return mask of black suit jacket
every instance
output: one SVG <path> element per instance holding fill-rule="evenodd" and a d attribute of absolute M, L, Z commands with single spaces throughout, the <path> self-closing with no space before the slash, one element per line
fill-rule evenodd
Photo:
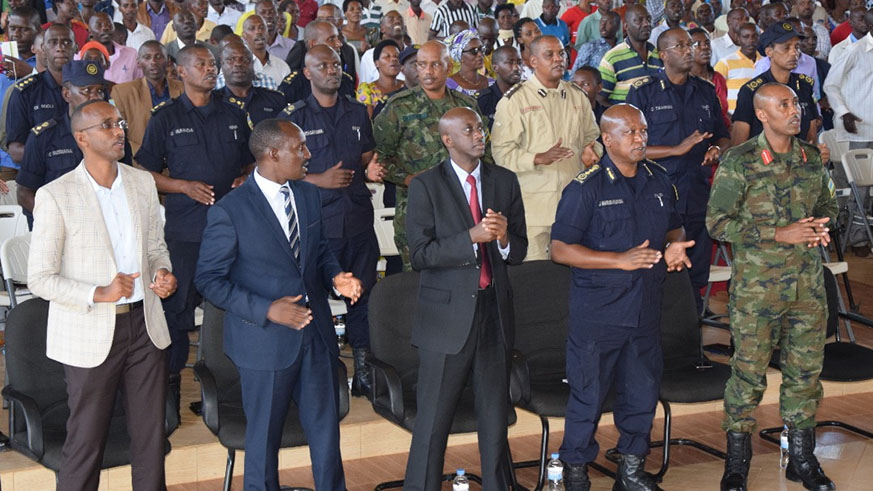
<path fill-rule="evenodd" d="M 464 192 L 450 162 L 446 160 L 441 164 L 425 172 L 413 179 L 409 188 L 406 227 L 413 269 L 421 272 L 418 305 L 413 328 L 412 343 L 420 348 L 450 354 L 457 354 L 466 342 L 471 329 L 476 307 L 480 268 L 469 233 L 474 223 Z M 492 267 L 492 286 L 496 289 L 499 319 L 507 348 L 513 346 L 514 320 L 511 291 L 507 271 L 507 264 L 520 264 L 525 257 L 528 245 L 523 203 L 517 177 L 513 172 L 495 165 L 480 163 L 483 217 L 488 208 L 507 216 L 510 251 L 506 261 L 501 257 L 496 240 L 486 244 L 485 249 Z"/>

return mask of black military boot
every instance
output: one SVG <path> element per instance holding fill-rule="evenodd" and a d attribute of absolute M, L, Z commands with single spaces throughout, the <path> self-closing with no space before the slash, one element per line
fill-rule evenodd
<path fill-rule="evenodd" d="M 789 451 L 789 462 L 786 471 L 786 478 L 792 481 L 802 483 L 806 490 L 823 491 L 836 489 L 835 485 L 824 473 L 817 459 L 814 455 L 815 441 L 814 427 L 805 429 L 789 429 L 788 435 Z"/>
<path fill-rule="evenodd" d="M 354 373 L 351 390 L 351 396 L 360 397 L 372 398 L 372 388 L 369 369 L 366 363 L 366 357 L 371 351 L 367 348 L 353 348 L 354 368 Z"/>
<path fill-rule="evenodd" d="M 631 455 L 621 455 L 616 475 L 613 491 L 662 491 L 662 489 L 658 486 L 654 477 L 644 471 L 645 460 L 645 456 Z"/>
<path fill-rule="evenodd" d="M 569 464 L 564 461 L 564 481 L 565 491 L 590 491 L 590 481 L 588 475 L 587 464 Z"/>
<path fill-rule="evenodd" d="M 747 491 L 747 479 L 752 456 L 751 437 L 750 433 L 727 431 L 727 457 L 725 461 L 725 470 L 721 482 L 721 491 Z"/>
<path fill-rule="evenodd" d="M 181 424 L 180 404 L 181 392 L 181 376 L 178 374 L 170 374 L 168 378 L 168 385 L 170 389 L 170 396 L 172 397 L 173 407 L 175 412 L 176 420 Z"/>

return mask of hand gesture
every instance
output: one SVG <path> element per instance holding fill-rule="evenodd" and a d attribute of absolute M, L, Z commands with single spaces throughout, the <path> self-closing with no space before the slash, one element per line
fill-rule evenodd
<path fill-rule="evenodd" d="M 829 221 L 829 217 L 815 219 L 817 218 L 808 217 L 800 220 L 785 227 L 776 227 L 775 240 L 782 243 L 789 244 L 799 244 L 806 243 L 809 248 L 815 247 L 820 244 L 827 245 L 830 241 L 829 228 L 824 225 Z"/>
<path fill-rule="evenodd" d="M 495 239 L 500 242 L 501 246 L 505 247 L 506 243 L 508 239 L 507 234 L 507 230 L 508 222 L 506 217 L 500 212 L 496 212 L 489 208 L 487 208 L 486 215 L 480 223 L 485 222 L 485 228 L 494 235 Z"/>
<path fill-rule="evenodd" d="M 842 120 L 845 128 L 848 133 L 854 134 L 858 134 L 857 124 L 855 123 L 862 121 L 861 119 L 852 113 L 847 113 L 842 116 Z"/>
<path fill-rule="evenodd" d="M 149 287 L 159 298 L 164 299 L 171 295 L 176 291 L 177 285 L 177 280 L 175 276 L 165 268 L 161 268 L 156 273 L 154 282 L 149 285 Z"/>
<path fill-rule="evenodd" d="M 366 166 L 364 172 L 365 176 L 369 181 L 374 182 L 382 182 L 385 174 L 384 165 L 378 161 L 378 153 L 374 153 L 372 157 Z"/>
<path fill-rule="evenodd" d="M 340 161 L 334 166 L 322 173 L 317 186 L 327 189 L 337 189 L 346 187 L 350 185 L 354 174 L 354 170 L 344 169 L 342 167 L 344 162 Z"/>
<path fill-rule="evenodd" d="M 714 165 L 719 162 L 720 156 L 720 151 L 719 147 L 715 146 L 711 146 L 705 154 L 704 159 L 701 165 L 705 166 L 709 166 Z"/>
<path fill-rule="evenodd" d="M 822 162 L 825 166 L 830 160 L 830 151 L 828 147 L 825 143 L 820 143 L 816 146 L 819 149 Z"/>
<path fill-rule="evenodd" d="M 246 174 L 238 177 L 234 179 L 234 180 L 231 187 L 233 188 L 237 188 L 238 187 L 244 183 L 248 176 L 248 174 Z"/>
<path fill-rule="evenodd" d="M 286 326 L 296 330 L 300 330 L 307 326 L 313 319 L 312 313 L 309 308 L 298 303 L 303 297 L 301 294 L 293 297 L 287 296 L 283 297 L 272 302 L 268 309 L 267 315 L 267 319 L 272 322 Z"/>
<path fill-rule="evenodd" d="M 213 186 L 207 184 L 199 181 L 184 181 L 182 188 L 183 193 L 195 201 L 208 206 L 213 205 L 215 201 L 214 197 Z"/>
<path fill-rule="evenodd" d="M 683 267 L 691 268 L 692 264 L 686 253 L 686 249 L 690 248 L 696 243 L 692 239 L 691 241 L 675 242 L 670 243 L 664 254 L 665 262 L 667 266 L 667 271 L 681 271 Z"/>
<path fill-rule="evenodd" d="M 534 165 L 550 165 L 554 162 L 570 158 L 574 155 L 573 149 L 561 146 L 562 142 L 562 138 L 559 138 L 556 144 L 545 152 L 536 154 L 534 158 Z"/>
<path fill-rule="evenodd" d="M 494 240 L 498 237 L 494 232 L 494 225 L 492 220 L 492 227 L 489 229 L 488 222 L 484 219 L 473 227 L 469 229 L 469 232 L 472 243 L 486 243 Z"/>
<path fill-rule="evenodd" d="M 95 288 L 93 301 L 97 303 L 101 302 L 114 303 L 118 302 L 121 298 L 127 298 L 132 296 L 134 288 L 134 280 L 140 276 L 140 273 L 125 274 L 119 272 L 109 285 Z"/>
<path fill-rule="evenodd" d="M 653 249 L 649 249 L 649 240 L 645 240 L 643 243 L 621 254 L 620 259 L 620 264 L 619 269 L 627 271 L 631 271 L 639 269 L 650 269 L 661 260 L 662 256 L 661 252 Z"/>
<path fill-rule="evenodd" d="M 13 57 L 3 55 L 3 67 L 6 73 L 9 78 L 21 78 L 28 75 L 33 71 L 33 67 L 23 60 Z"/>
<path fill-rule="evenodd" d="M 349 299 L 353 305 L 360 297 L 363 291 L 362 282 L 354 276 L 351 272 L 343 272 L 334 277 L 333 282 L 334 286 L 341 295 Z"/>
<path fill-rule="evenodd" d="M 2 180 L 0 180 L 0 194 L 5 194 L 9 193 L 9 188 L 6 182 Z"/>
<path fill-rule="evenodd" d="M 591 167 L 594 163 L 599 162 L 599 158 L 594 150 L 594 147 L 597 141 L 593 141 L 584 147 L 582 154 L 581 160 L 585 168 Z"/>
<path fill-rule="evenodd" d="M 712 133 L 702 133 L 698 130 L 695 130 L 694 132 L 680 142 L 679 146 L 681 153 L 680 155 L 684 155 L 688 153 L 694 146 L 703 141 L 707 139 L 712 137 Z"/>

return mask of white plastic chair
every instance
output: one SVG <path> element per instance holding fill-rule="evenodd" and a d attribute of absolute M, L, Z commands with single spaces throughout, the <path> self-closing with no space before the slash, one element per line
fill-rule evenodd
<path fill-rule="evenodd" d="M 863 226 L 871 248 L 873 248 L 873 230 L 871 230 L 871 224 L 873 217 L 868 214 L 868 209 L 864 207 L 866 199 L 869 195 L 868 188 L 873 187 L 873 150 L 868 149 L 849 150 L 843 154 L 841 162 L 851 189 L 852 198 L 849 203 L 849 218 L 842 243 L 843 251 L 847 246 L 851 231 L 854 226 Z M 863 194 L 861 188 L 866 188 Z"/>
<path fill-rule="evenodd" d="M 0 292 L 0 306 L 16 307 L 18 303 L 32 297 L 31 292 L 20 285 L 26 285 L 27 279 L 27 265 L 31 235 L 28 233 L 7 239 L 0 246 L 0 265 L 3 269 L 6 292 Z"/>
<path fill-rule="evenodd" d="M 843 142 L 837 140 L 837 131 L 832 129 L 822 132 L 819 136 L 819 142 L 826 144 L 830 152 L 830 161 L 836 164 L 841 162 L 842 156 L 849 150 L 849 146 L 848 142 L 842 141 Z"/>
<path fill-rule="evenodd" d="M 28 233 L 29 231 L 26 217 L 23 213 L 22 207 L 18 205 L 0 205 L 0 243 L 12 237 Z"/>
<path fill-rule="evenodd" d="M 9 192 L 5 194 L 0 194 L 0 205 L 18 205 L 17 192 L 17 183 L 13 180 L 8 180 L 10 181 L 5 181 L 8 188 L 9 188 Z"/>

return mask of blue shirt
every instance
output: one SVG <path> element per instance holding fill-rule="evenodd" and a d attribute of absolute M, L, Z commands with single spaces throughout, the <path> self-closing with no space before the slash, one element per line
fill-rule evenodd
<path fill-rule="evenodd" d="M 56 83 L 51 73 L 47 70 L 39 74 L 20 80 L 15 84 L 7 106 L 6 124 L 8 144 L 14 142 L 24 144 L 31 129 L 41 123 L 53 118 L 59 118 L 68 113 L 68 106 L 61 95 L 61 86 Z"/>
<path fill-rule="evenodd" d="M 570 72 L 574 73 L 580 68 L 587 66 L 598 68 L 601 60 L 607 51 L 613 47 L 602 37 L 584 44 L 578 50 L 576 59 Z"/>
<path fill-rule="evenodd" d="M 552 23 L 546 23 L 541 15 L 534 20 L 540 29 L 543 35 L 549 35 L 557 37 L 565 47 L 569 45 L 570 41 L 570 36 L 569 29 L 566 23 L 557 17 Z"/>
<path fill-rule="evenodd" d="M 214 92 L 220 98 L 227 104 L 236 105 L 248 113 L 253 125 L 257 125 L 262 120 L 279 117 L 282 111 L 287 105 L 283 96 L 280 92 L 261 87 L 252 87 L 247 97 L 241 98 L 234 95 L 227 86 Z"/>
<path fill-rule="evenodd" d="M 370 192 L 364 181 L 363 169 L 367 162 L 362 162 L 362 154 L 372 151 L 375 147 L 370 120 L 365 106 L 350 97 L 338 97 L 336 105 L 331 108 L 322 108 L 311 94 L 306 99 L 286 108 L 280 116 L 294 123 L 303 129 L 311 156 L 308 166 L 308 173 L 322 173 L 342 160 L 343 168 L 355 171 L 349 187 L 337 189 L 318 188 L 321 196 L 323 229 L 325 237 L 332 239 L 346 238 L 373 231 L 373 210 Z"/>
<path fill-rule="evenodd" d="M 149 89 L 152 105 L 151 107 L 154 107 L 163 102 L 171 99 L 168 85 L 165 80 L 165 87 L 162 95 L 158 95 L 156 91 L 154 86 L 147 80 L 146 81 Z"/>
<path fill-rule="evenodd" d="M 600 162 L 581 173 L 565 187 L 557 209 L 555 221 L 551 230 L 551 239 L 570 244 L 578 244 L 596 251 L 624 252 L 649 240 L 649 248 L 663 251 L 667 232 L 681 226 L 681 220 L 675 208 L 676 195 L 667 175 L 657 164 L 645 161 L 639 163 L 636 176 L 632 181 L 622 175 L 606 153 Z M 661 286 L 667 269 L 662 259 L 654 268 L 625 271 L 617 269 L 590 269 L 572 268 L 569 324 L 571 329 L 585 329 L 604 325 L 624 327 L 658 327 L 661 301 Z"/>
<path fill-rule="evenodd" d="M 705 217 L 710 187 L 708 178 L 711 174 L 711 168 L 702 165 L 706 151 L 717 140 L 731 137 L 723 119 L 720 104 L 712 84 L 696 76 L 689 76 L 684 85 L 673 85 L 664 70 L 655 75 L 635 82 L 631 87 L 625 102 L 634 105 L 642 111 L 648 124 L 648 144 L 656 146 L 676 146 L 696 130 L 702 133 L 712 133 L 712 137 L 697 144 L 685 155 L 658 159 L 657 162 L 666 168 L 672 182 L 678 189 L 679 198 L 677 209 L 683 217 Z"/>
<path fill-rule="evenodd" d="M 489 131 L 492 129 L 494 117 L 496 113 L 496 106 L 504 94 L 500 89 L 498 84 L 496 82 L 484 90 L 480 92 L 477 97 L 477 104 L 482 115 L 487 116 L 488 120 L 488 125 Z"/>
<path fill-rule="evenodd" d="M 7 73 L 6 76 L 0 76 L 0 97 L 3 97 L 8 89 L 17 81 L 8 77 L 11 73 Z M 19 165 L 12 161 L 11 156 L 7 153 L 1 150 L 0 151 L 0 166 L 11 168 L 18 169 Z M 35 55 L 25 60 L 31 67 L 35 67 L 36 61 Z"/>
<path fill-rule="evenodd" d="M 169 169 L 169 177 L 176 179 L 200 181 L 213 186 L 214 197 L 217 201 L 230 191 L 232 183 L 254 160 L 248 148 L 248 141 L 251 131 L 250 121 L 245 111 L 236 106 L 224 103 L 213 94 L 211 101 L 204 107 L 195 107 L 185 93 L 153 109 L 144 135 L 142 145 L 135 157 L 136 161 L 147 170 L 160 173 L 164 168 Z M 206 222 L 207 205 L 201 204 L 182 193 L 169 193 L 165 198 L 166 217 L 165 234 L 168 239 L 190 242 L 200 242 Z"/>
<path fill-rule="evenodd" d="M 293 71 L 287 76 L 283 80 L 278 89 L 284 96 L 287 103 L 292 104 L 305 99 L 311 94 L 311 85 L 309 80 L 305 78 L 301 70 L 299 71 Z M 345 96 L 355 97 L 356 88 L 355 79 L 344 70 L 341 77 L 341 82 L 338 93 L 340 97 Z"/>

